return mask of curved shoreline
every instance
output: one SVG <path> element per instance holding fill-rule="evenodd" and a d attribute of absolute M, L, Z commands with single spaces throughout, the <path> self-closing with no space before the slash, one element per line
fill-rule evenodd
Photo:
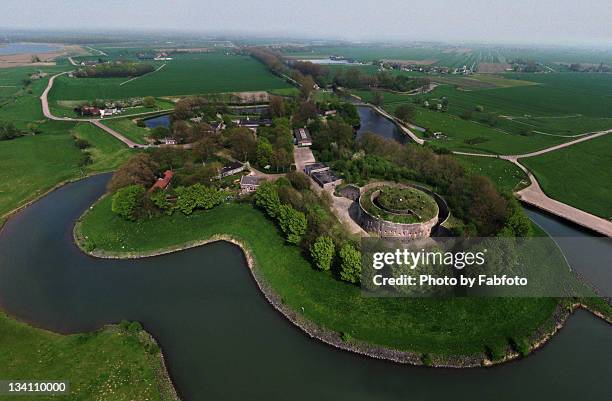
<path fill-rule="evenodd" d="M 217 242 L 224 241 L 238 246 L 242 251 L 250 271 L 251 275 L 257 286 L 268 302 L 272 306 L 294 325 L 310 337 L 340 350 L 352 352 L 363 356 L 405 364 L 443 368 L 464 368 L 487 367 L 519 359 L 521 355 L 517 352 L 508 348 L 505 355 L 502 359 L 492 361 L 484 355 L 480 356 L 443 356 L 398 350 L 353 339 L 346 341 L 342 339 L 342 335 L 318 324 L 304 317 L 283 302 L 281 297 L 266 282 L 259 271 L 256 260 L 251 250 L 244 241 L 227 234 L 216 234 L 206 239 L 194 241 L 146 252 L 129 252 L 87 251 L 83 246 L 84 239 L 81 234 L 79 228 L 83 218 L 92 209 L 87 209 L 74 225 L 73 234 L 74 242 L 82 252 L 92 257 L 107 259 L 135 259 L 153 257 L 181 251 Z M 559 302 L 551 316 L 530 340 L 529 354 L 542 347 L 562 328 L 569 317 L 576 309 L 582 308 L 608 323 L 612 324 L 612 318 L 579 302 L 574 302 L 568 305 Z M 424 363 L 425 354 L 431 361 Z"/>

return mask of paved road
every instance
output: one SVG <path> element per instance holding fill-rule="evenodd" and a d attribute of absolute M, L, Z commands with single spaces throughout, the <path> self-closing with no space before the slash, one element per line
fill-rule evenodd
<path fill-rule="evenodd" d="M 608 130 L 596 132 L 585 135 L 564 143 L 530 153 L 511 155 L 500 155 L 470 152 L 453 151 L 453 154 L 480 157 L 498 158 L 509 161 L 517 166 L 527 174 L 531 182 L 529 186 L 521 190 L 516 193 L 517 197 L 522 201 L 538 208 L 604 235 L 612 238 L 612 222 L 548 197 L 541 188 L 535 176 L 523 165 L 519 161 L 519 159 L 539 156 L 551 152 L 612 133 L 612 129 Z M 401 129 L 416 143 L 423 145 L 425 141 L 419 138 L 399 121 L 381 108 L 365 103 L 376 110 L 384 116 L 396 122 Z"/>
<path fill-rule="evenodd" d="M 604 235 L 612 238 L 612 222 L 553 199 L 547 196 L 540 186 L 536 178 L 525 166 L 520 163 L 519 159 L 538 156 L 605 135 L 612 133 L 612 129 L 594 133 L 565 143 L 537 151 L 529 153 L 517 155 L 500 155 L 502 156 L 487 154 L 463 152 L 452 152 L 456 154 L 481 157 L 489 157 L 498 158 L 509 161 L 517 166 L 527 174 L 531 182 L 529 186 L 521 190 L 516 193 L 517 197 L 522 201 L 538 208 Z"/>

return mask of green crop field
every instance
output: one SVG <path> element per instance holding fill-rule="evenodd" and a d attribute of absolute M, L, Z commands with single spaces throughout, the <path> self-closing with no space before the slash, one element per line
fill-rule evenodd
<path fill-rule="evenodd" d="M 260 91 L 290 88 L 289 84 L 272 74 L 259 62 L 248 56 L 226 55 L 222 53 L 203 53 L 205 54 L 181 55 L 170 61 L 160 70 L 138 78 L 122 85 L 128 79 L 120 78 L 71 78 L 64 76 L 58 79 L 50 95 L 51 101 L 70 100 L 118 99 L 143 96 L 172 96 L 241 91 Z M 156 61 L 157 66 L 162 65 Z"/>
<path fill-rule="evenodd" d="M 608 219 L 612 218 L 612 133 L 608 135 L 545 154 L 537 157 L 521 159 L 521 163 L 528 167 L 535 175 L 546 194 L 553 198 L 604 218 Z"/>

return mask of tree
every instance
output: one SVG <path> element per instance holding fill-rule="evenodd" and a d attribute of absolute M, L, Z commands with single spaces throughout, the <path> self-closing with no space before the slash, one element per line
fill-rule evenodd
<path fill-rule="evenodd" d="M 257 144 L 257 139 L 251 130 L 247 128 L 233 128 L 227 133 L 228 139 L 233 157 L 244 162 L 254 160 L 256 154 Z"/>
<path fill-rule="evenodd" d="M 403 121 L 409 121 L 414 118 L 415 112 L 415 108 L 413 105 L 409 104 L 403 104 L 399 106 L 398 106 L 395 111 L 394 113 L 397 118 Z"/>
<path fill-rule="evenodd" d="M 151 108 L 152 108 L 155 106 L 156 102 L 155 98 L 151 96 L 148 96 L 143 99 L 143 103 L 144 107 Z"/>
<path fill-rule="evenodd" d="M 305 215 L 301 212 L 288 205 L 281 205 L 277 216 L 280 227 L 286 236 L 287 242 L 294 244 L 298 244 L 306 232 L 307 228 L 307 221 Z"/>
<path fill-rule="evenodd" d="M 340 272 L 340 278 L 345 281 L 352 283 L 359 283 L 361 272 L 361 252 L 349 243 L 345 243 L 341 248 L 339 253 L 341 261 Z"/>
<path fill-rule="evenodd" d="M 269 141 L 265 138 L 262 138 L 258 141 L 256 153 L 257 157 L 257 162 L 259 166 L 263 167 L 267 166 L 271 163 L 271 159 L 273 154 L 273 148 Z"/>
<path fill-rule="evenodd" d="M 381 92 L 377 91 L 374 91 L 372 95 L 373 95 L 372 103 L 377 106 L 382 106 L 384 103 L 384 96 Z"/>
<path fill-rule="evenodd" d="M 113 176 L 108 186 L 109 191 L 113 192 L 120 188 L 136 184 L 145 186 L 149 186 L 155 181 L 156 177 L 155 173 L 159 167 L 153 160 L 150 155 L 145 153 L 140 153 L 135 155 L 131 158 L 118 169 Z"/>
<path fill-rule="evenodd" d="M 207 187 L 199 183 L 186 187 L 177 187 L 175 190 L 177 197 L 175 208 L 179 210 L 186 215 L 190 215 L 194 209 L 210 209 L 218 205 L 224 199 L 224 193 L 214 188 Z"/>
<path fill-rule="evenodd" d="M 279 213 L 281 205 L 277 189 L 275 184 L 271 182 L 263 182 L 259 187 L 256 192 L 255 197 L 255 204 L 259 207 L 263 208 L 269 216 L 275 218 Z"/>
<path fill-rule="evenodd" d="M 285 110 L 285 106 L 283 98 L 279 96 L 271 96 L 269 101 L 269 105 L 270 113 L 273 118 L 281 117 L 285 116 L 286 111 Z"/>
<path fill-rule="evenodd" d="M 111 210 L 116 214 L 127 220 L 134 221 L 137 217 L 137 210 L 142 203 L 144 197 L 145 191 L 144 187 L 141 185 L 135 184 L 137 185 L 132 185 L 119 189 L 113 196 Z"/>
<path fill-rule="evenodd" d="M 317 238 L 317 239 L 310 249 L 311 255 L 314 261 L 316 266 L 321 270 L 330 270 L 334 255 L 335 249 L 333 241 L 330 237 L 322 236 Z"/>
<path fill-rule="evenodd" d="M 290 181 L 292 186 L 296 189 L 300 191 L 310 188 L 310 178 L 305 174 L 301 172 L 297 171 L 292 171 L 285 176 Z"/>
<path fill-rule="evenodd" d="M 217 135 L 209 135 L 200 140 L 194 144 L 192 149 L 192 153 L 195 159 L 200 161 L 203 163 L 205 162 L 215 155 L 215 154 L 219 149 L 219 143 Z"/>
<path fill-rule="evenodd" d="M 39 134 L 41 131 L 38 124 L 32 122 L 27 125 L 27 130 L 34 135 Z"/>

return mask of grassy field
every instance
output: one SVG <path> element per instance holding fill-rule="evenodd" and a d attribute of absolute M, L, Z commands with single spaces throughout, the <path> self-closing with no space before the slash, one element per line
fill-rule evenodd
<path fill-rule="evenodd" d="M 49 77 L 52 74 L 62 70 L 62 67 L 48 67 L 42 68 L 21 67 L 17 68 L 0 69 L 0 120 L 13 122 L 18 128 L 25 129 L 28 123 L 34 121 L 43 121 L 44 117 L 41 110 L 39 97 L 42 93 L 47 84 Z M 39 70 L 49 74 L 49 75 L 43 78 L 34 81 L 28 86 L 24 88 L 22 80 Z"/>
<path fill-rule="evenodd" d="M 143 127 L 139 127 L 131 118 L 121 118 L 117 119 L 113 119 L 105 120 L 103 124 L 115 130 L 134 142 L 142 144 L 146 144 L 145 138 L 149 133 L 149 129 Z"/>
<path fill-rule="evenodd" d="M 494 76 L 474 76 L 469 79 L 484 79 L 486 83 L 501 85 L 495 88 L 485 88 L 466 90 L 449 85 L 441 85 L 432 92 L 419 97 L 420 102 L 427 100 L 434 105 L 444 98 L 448 99 L 448 112 L 431 111 L 418 104 L 413 122 L 434 132 L 442 132 L 448 138 L 432 141 L 438 146 L 455 150 L 505 154 L 519 154 L 552 146 L 569 140 L 577 135 L 594 131 L 612 128 L 612 111 L 611 103 L 612 79 L 606 74 L 584 74 L 565 73 L 561 74 L 505 74 L 502 82 Z M 384 108 L 392 113 L 399 105 L 414 102 L 416 97 L 397 93 L 384 92 Z M 367 91 L 354 91 L 367 102 L 372 100 L 372 93 Z M 459 118 L 467 112 L 472 114 L 469 119 Z M 491 116 L 496 120 L 494 126 L 487 121 Z M 446 77 L 452 80 L 467 79 L 462 77 Z M 481 106 L 482 111 L 476 111 L 477 106 Z M 511 85 L 506 82 L 518 82 Z"/>
<path fill-rule="evenodd" d="M 503 192 L 513 192 L 518 190 L 527 185 L 529 182 L 527 175 L 518 167 L 508 161 L 496 158 L 480 157 L 454 155 L 466 168 L 476 173 L 489 177 L 498 189 Z"/>
<path fill-rule="evenodd" d="M 179 213 L 137 223 L 126 222 L 110 211 L 110 200 L 108 196 L 95 206 L 83 220 L 80 230 L 98 250 L 121 251 L 152 251 L 210 237 L 215 234 L 225 233 L 244 241 L 253 251 L 260 273 L 290 307 L 296 310 L 303 308 L 306 317 L 334 331 L 348 333 L 354 338 L 399 349 L 444 355 L 481 354 L 487 346 L 496 349 L 505 348 L 509 337 L 524 338 L 530 336 L 549 319 L 557 303 L 555 299 L 397 299 L 364 297 L 359 288 L 336 280 L 329 274 L 314 270 L 297 247 L 287 245 L 274 224 L 259 211 L 247 204 L 228 204 L 187 217 Z"/>
<path fill-rule="evenodd" d="M 42 194 L 62 181 L 78 178 L 94 172 L 111 170 L 115 168 L 129 156 L 129 150 L 114 138 L 89 124 L 50 121 L 40 125 L 42 133 L 35 136 L 28 135 L 17 139 L 0 142 L 0 217 L 31 199 Z M 81 168 L 78 164 L 81 157 L 81 152 L 74 144 L 71 134 L 75 134 L 88 140 L 92 145 L 88 150 L 92 155 L 94 163 Z"/>
<path fill-rule="evenodd" d="M 115 325 L 93 333 L 66 336 L 35 328 L 9 318 L 0 310 L 0 375 L 3 380 L 22 380 L 28 378 L 55 380 L 70 378 L 70 395 L 46 397 L 39 395 L 7 397 L 2 398 L 24 400 L 63 400 L 80 401 L 103 400 L 169 400 L 167 389 L 160 395 L 160 387 L 165 387 L 159 375 L 161 367 L 158 348 L 149 340 L 145 333 L 123 329 Z"/>
<path fill-rule="evenodd" d="M 608 135 L 578 144 L 536 157 L 519 160 L 532 171 L 546 194 L 553 198 L 604 218 L 612 219 L 612 133 Z"/>
<path fill-rule="evenodd" d="M 143 96 L 171 96 L 226 92 L 270 90 L 290 88 L 289 84 L 272 74 L 260 63 L 248 56 L 229 56 L 222 53 L 208 53 L 206 54 L 184 55 L 177 56 L 173 61 L 168 61 L 165 67 L 154 73 L 148 74 L 123 85 L 126 79 L 122 78 L 70 78 L 65 76 L 58 79 L 50 95 L 52 101 L 70 100 L 119 99 Z"/>

